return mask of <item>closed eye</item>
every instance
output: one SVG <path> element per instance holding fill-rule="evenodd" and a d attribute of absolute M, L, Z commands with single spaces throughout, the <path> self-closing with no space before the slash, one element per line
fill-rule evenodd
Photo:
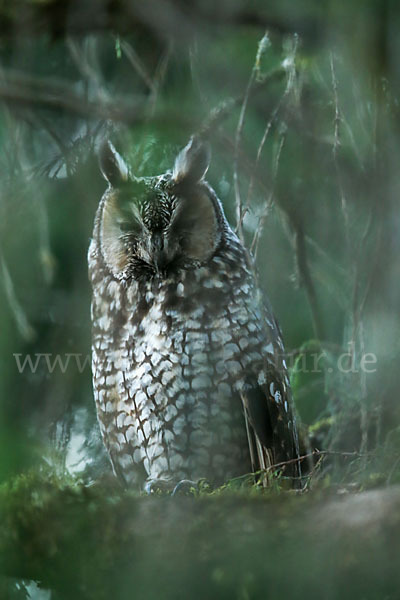
<path fill-rule="evenodd" d="M 131 221 L 130 222 L 126 221 L 117 222 L 121 232 L 127 233 L 125 232 L 134 233 L 139 233 L 141 228 L 140 229 L 140 225 L 137 222 Z"/>
<path fill-rule="evenodd" d="M 119 210 L 117 218 L 117 224 L 121 232 L 126 233 L 138 234 L 142 231 L 142 227 L 139 214 L 137 209 L 134 205 L 130 204 Z"/>

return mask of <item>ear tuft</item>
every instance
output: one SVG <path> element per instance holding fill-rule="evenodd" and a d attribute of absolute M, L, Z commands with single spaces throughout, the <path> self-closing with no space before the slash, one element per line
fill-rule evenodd
<path fill-rule="evenodd" d="M 211 150 L 209 144 L 194 136 L 193 136 L 188 143 L 178 155 L 175 161 L 172 177 L 176 183 L 197 183 L 203 179 L 209 167 L 211 156 Z"/>
<path fill-rule="evenodd" d="M 129 170 L 127 165 L 121 156 L 110 141 L 104 141 L 101 146 L 99 152 L 99 163 L 101 171 L 104 177 L 110 185 L 116 187 L 120 184 L 127 181 L 129 177 Z"/>

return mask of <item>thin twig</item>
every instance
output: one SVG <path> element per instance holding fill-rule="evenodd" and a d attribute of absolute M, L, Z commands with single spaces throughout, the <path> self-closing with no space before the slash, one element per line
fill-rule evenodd
<path fill-rule="evenodd" d="M 373 206 L 370 211 L 367 223 L 361 238 L 356 255 L 354 274 L 354 282 L 352 302 L 353 320 L 353 324 L 352 341 L 355 342 L 361 318 L 370 289 L 372 282 L 372 275 L 374 270 L 371 266 L 368 279 L 364 289 L 363 299 L 359 300 L 360 290 L 360 283 L 363 260 L 365 259 L 366 251 L 368 242 L 372 234 L 374 226 L 378 223 L 377 232 L 377 237 L 374 255 L 376 258 L 379 254 L 378 249 L 381 242 L 382 226 L 381 220 L 376 218 L 378 213 L 378 206 L 379 198 L 376 197 Z"/>
<path fill-rule="evenodd" d="M 172 52 L 172 42 L 169 42 L 167 46 L 165 51 L 161 57 L 156 67 L 152 82 L 152 90 L 149 99 L 149 114 L 153 116 L 155 109 L 158 97 L 159 91 L 165 79 L 167 72 Z"/>
<path fill-rule="evenodd" d="M 266 218 L 268 215 L 272 205 L 273 199 L 274 189 L 278 171 L 280 157 L 285 140 L 285 134 L 282 134 L 280 141 L 276 158 L 274 164 L 272 183 L 271 190 L 263 212 L 260 217 L 258 223 L 250 248 L 250 252 L 253 253 L 254 258 L 258 257 L 257 256 L 259 240 L 260 240 Z"/>
<path fill-rule="evenodd" d="M 320 455 L 316 463 L 309 474 L 307 474 L 307 480 L 304 486 L 303 491 L 306 491 L 310 488 L 311 482 L 315 476 L 317 472 L 321 471 L 322 464 L 325 457 L 325 455 Z"/>
<path fill-rule="evenodd" d="M 339 108 L 338 91 L 338 85 L 334 65 L 334 59 L 332 51 L 330 54 L 330 61 L 332 84 L 335 110 L 334 119 L 334 142 L 332 151 L 333 153 L 333 158 L 339 190 L 345 230 L 345 235 L 347 250 L 350 253 L 350 242 L 349 219 L 349 215 L 347 201 L 343 186 L 342 177 L 337 158 L 338 150 L 341 145 L 340 136 L 340 127 L 342 120 L 341 113 Z"/>
<path fill-rule="evenodd" d="M 324 340 L 324 332 L 323 321 L 321 316 L 314 285 L 309 267 L 304 233 L 303 228 L 301 223 L 294 220 L 289 214 L 294 232 L 295 255 L 298 273 L 300 280 L 300 284 L 304 286 L 310 307 L 314 333 L 318 340 Z"/>
<path fill-rule="evenodd" d="M 248 189 L 246 200 L 242 211 L 241 222 L 241 228 L 243 225 L 243 220 L 249 209 L 250 203 L 255 181 L 255 173 L 256 173 L 263 149 L 272 126 L 276 119 L 283 102 L 287 95 L 287 87 L 285 91 L 281 97 L 277 105 L 273 111 L 265 129 L 257 150 L 256 158 L 254 164 L 253 172 L 252 172 L 249 184 Z"/>
<path fill-rule="evenodd" d="M 197 135 L 201 137 L 206 138 L 227 118 L 231 115 L 234 109 L 238 106 L 242 105 L 247 91 L 246 92 L 234 98 L 229 98 L 225 100 L 212 110 L 198 129 Z M 253 84 L 249 93 L 249 99 L 251 98 L 259 92 L 266 86 L 276 81 L 281 81 L 286 75 L 286 70 L 281 66 L 274 69 L 262 77 L 253 82 Z"/>
<path fill-rule="evenodd" d="M 364 452 L 368 446 L 369 430 L 369 411 L 367 405 L 367 391 L 366 374 L 364 369 L 360 369 L 360 425 L 361 435 L 360 452 Z M 359 327 L 360 352 L 360 356 L 365 356 L 365 342 L 363 322 L 361 320 Z"/>
<path fill-rule="evenodd" d="M 240 239 L 244 241 L 243 227 L 242 206 L 238 173 L 239 161 L 239 151 L 242 135 L 245 115 L 252 88 L 257 75 L 259 72 L 261 56 L 266 46 L 268 35 L 265 33 L 258 46 L 255 62 L 253 66 L 245 92 L 243 99 L 236 131 L 233 174 L 234 190 L 235 194 L 236 216 L 236 231 Z"/>
<path fill-rule="evenodd" d="M 67 36 L 67 47 L 73 60 L 85 83 L 87 94 L 90 90 L 90 96 L 104 102 L 111 103 L 112 99 L 106 87 L 98 59 L 97 44 L 97 39 L 89 35 L 80 45 L 75 38 Z"/>
<path fill-rule="evenodd" d="M 370 457 L 376 455 L 373 453 L 363 453 L 355 451 L 348 452 L 344 451 L 322 450 L 316 450 L 314 451 L 289 460 L 276 463 L 267 468 L 268 471 L 288 465 L 293 464 L 297 462 L 300 463 L 307 459 L 317 456 L 338 456 L 346 458 L 351 458 Z"/>
<path fill-rule="evenodd" d="M 145 83 L 149 89 L 153 94 L 154 90 L 154 83 L 152 79 L 148 73 L 145 66 L 143 62 L 139 56 L 134 49 L 132 45 L 125 40 L 120 40 L 120 46 L 122 51 L 131 65 L 140 77 Z"/>
<path fill-rule="evenodd" d="M 393 476 L 396 470 L 399 466 L 400 462 L 400 455 L 394 462 L 394 463 L 390 471 L 386 480 L 386 485 L 389 486 L 391 482 Z"/>
<path fill-rule="evenodd" d="M 2 275 L 6 297 L 12 314 L 18 330 L 21 336 L 25 341 L 30 342 L 36 338 L 37 332 L 30 323 L 27 316 L 22 307 L 17 297 L 13 282 L 7 265 L 3 256 L 0 256 L 0 262 Z"/>

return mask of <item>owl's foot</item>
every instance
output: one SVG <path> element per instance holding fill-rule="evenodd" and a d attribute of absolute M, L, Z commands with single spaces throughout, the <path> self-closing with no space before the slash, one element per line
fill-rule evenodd
<path fill-rule="evenodd" d="M 174 487 L 174 483 L 169 480 L 161 479 L 154 479 L 146 482 L 144 489 L 146 493 L 150 495 L 153 494 L 164 494 L 171 491 Z"/>
<path fill-rule="evenodd" d="M 181 479 L 178 483 L 174 484 L 171 480 L 159 479 L 154 479 L 146 482 L 144 489 L 146 493 L 150 495 L 155 494 L 162 494 L 171 493 L 171 496 L 182 495 L 190 495 L 193 490 L 199 490 L 199 482 L 194 481 L 187 479 Z"/>
<path fill-rule="evenodd" d="M 194 481 L 186 479 L 183 479 L 176 484 L 173 490 L 171 495 L 174 496 L 182 494 L 187 495 L 191 493 L 193 489 L 198 491 L 198 483 Z"/>

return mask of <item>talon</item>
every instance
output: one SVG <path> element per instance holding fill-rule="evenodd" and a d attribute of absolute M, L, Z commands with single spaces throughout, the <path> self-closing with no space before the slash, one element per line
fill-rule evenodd
<path fill-rule="evenodd" d="M 146 482 L 144 488 L 145 492 L 149 495 L 157 493 L 164 493 L 170 491 L 172 486 L 170 481 L 166 480 L 157 479 L 153 479 Z"/>
<path fill-rule="evenodd" d="M 194 481 L 186 479 L 182 479 L 184 480 L 179 481 L 174 488 L 171 495 L 174 496 L 178 494 L 183 494 L 188 495 L 190 494 L 192 489 L 198 490 L 198 483 Z"/>

